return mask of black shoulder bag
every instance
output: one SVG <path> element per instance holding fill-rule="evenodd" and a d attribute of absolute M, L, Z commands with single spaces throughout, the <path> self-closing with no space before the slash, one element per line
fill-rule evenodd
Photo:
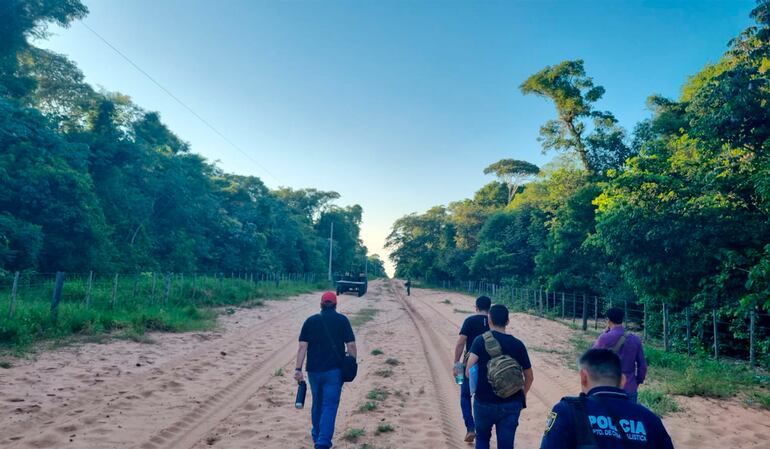
<path fill-rule="evenodd" d="M 585 406 L 585 395 L 578 397 L 567 397 L 563 398 L 573 412 L 575 438 L 576 436 L 577 449 L 599 449 L 597 442 L 592 430 L 587 414 Z"/>
<path fill-rule="evenodd" d="M 351 356 L 346 352 L 344 357 L 340 357 L 339 353 L 337 350 L 337 346 L 330 332 L 322 315 L 320 315 L 321 322 L 331 346 L 335 357 L 339 363 L 342 374 L 342 378 L 343 382 L 351 382 L 356 378 L 358 367 L 356 358 Z"/>

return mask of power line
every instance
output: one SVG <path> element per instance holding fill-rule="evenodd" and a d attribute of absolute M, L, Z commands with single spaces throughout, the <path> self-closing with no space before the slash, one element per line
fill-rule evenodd
<path fill-rule="evenodd" d="M 201 122 L 232 147 L 245 156 L 276 181 L 280 182 L 278 178 L 269 171 L 265 166 L 260 163 L 236 144 L 221 132 L 209 122 L 160 83 L 131 59 L 112 44 L 109 41 L 83 21 L 79 22 L 105 44 L 142 74 L 170 97 L 187 110 Z"/>

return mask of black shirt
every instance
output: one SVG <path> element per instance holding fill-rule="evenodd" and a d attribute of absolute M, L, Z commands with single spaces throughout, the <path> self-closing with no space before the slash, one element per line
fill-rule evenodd
<path fill-rule="evenodd" d="M 345 343 L 356 341 L 348 318 L 332 309 L 322 309 L 320 314 L 313 315 L 305 321 L 300 332 L 299 341 L 308 343 L 307 361 L 306 370 L 310 372 L 322 372 L 340 368 L 341 361 L 345 353 Z M 335 356 L 334 349 L 340 357 Z M 325 322 L 328 334 L 323 325 Z"/>
<path fill-rule="evenodd" d="M 466 352 L 469 352 L 472 344 L 477 336 L 481 335 L 485 332 L 489 330 L 488 319 L 486 314 L 478 314 L 466 318 L 460 330 L 459 334 L 467 337 L 466 344 Z"/>
<path fill-rule="evenodd" d="M 520 391 L 508 398 L 502 398 L 494 394 L 487 376 L 487 363 L 491 359 L 485 348 L 484 338 L 480 335 L 473 342 L 470 352 L 478 356 L 478 381 L 475 396 L 476 400 L 485 403 L 506 403 L 516 401 L 520 401 L 525 407 L 525 396 L 523 390 Z M 510 335 L 492 331 L 493 335 L 499 343 L 502 349 L 503 354 L 507 354 L 516 360 L 521 366 L 523 370 L 531 369 L 531 363 L 526 349 L 523 343 L 518 339 Z"/>

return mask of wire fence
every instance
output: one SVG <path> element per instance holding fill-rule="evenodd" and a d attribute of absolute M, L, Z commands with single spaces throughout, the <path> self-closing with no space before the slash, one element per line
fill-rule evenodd
<path fill-rule="evenodd" d="M 606 311 L 614 307 L 624 309 L 626 327 L 642 336 L 645 341 L 653 341 L 668 350 L 690 353 L 710 354 L 715 358 L 726 356 L 746 360 L 752 365 L 761 364 L 770 367 L 770 314 L 756 309 L 745 312 L 737 312 L 727 306 L 706 308 L 700 305 L 674 307 L 660 301 L 641 303 L 634 301 L 580 293 L 552 291 L 544 288 L 529 288 L 470 280 L 472 281 L 443 281 L 433 285 L 439 288 L 478 295 L 483 294 L 490 296 L 495 302 L 507 304 L 515 311 L 525 312 L 566 322 L 584 330 L 602 330 L 607 324 Z"/>
<path fill-rule="evenodd" d="M 62 306 L 92 309 L 138 308 L 156 306 L 202 305 L 207 306 L 233 304 L 247 299 L 261 290 L 304 285 L 311 285 L 326 281 L 325 276 L 314 273 L 267 273 L 242 271 L 225 273 L 168 273 L 148 272 L 126 273 L 101 273 L 97 272 L 81 273 L 29 273 L 17 272 L 0 274 L 0 324 L 11 322 L 21 315 L 34 309 L 39 314 L 42 306 L 49 309 L 51 319 L 55 321 Z"/>

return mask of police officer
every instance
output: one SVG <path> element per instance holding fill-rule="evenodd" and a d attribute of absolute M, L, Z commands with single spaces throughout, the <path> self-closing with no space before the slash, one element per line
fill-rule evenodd
<path fill-rule="evenodd" d="M 565 449 L 578 448 L 585 449 L 624 448 L 673 449 L 672 441 L 661 421 L 655 414 L 643 406 L 630 402 L 627 394 L 622 388 L 623 379 L 619 357 L 609 349 L 590 349 L 579 359 L 582 394 L 578 397 L 566 397 L 554 406 L 547 420 L 545 433 L 542 440 L 541 449 Z"/>

